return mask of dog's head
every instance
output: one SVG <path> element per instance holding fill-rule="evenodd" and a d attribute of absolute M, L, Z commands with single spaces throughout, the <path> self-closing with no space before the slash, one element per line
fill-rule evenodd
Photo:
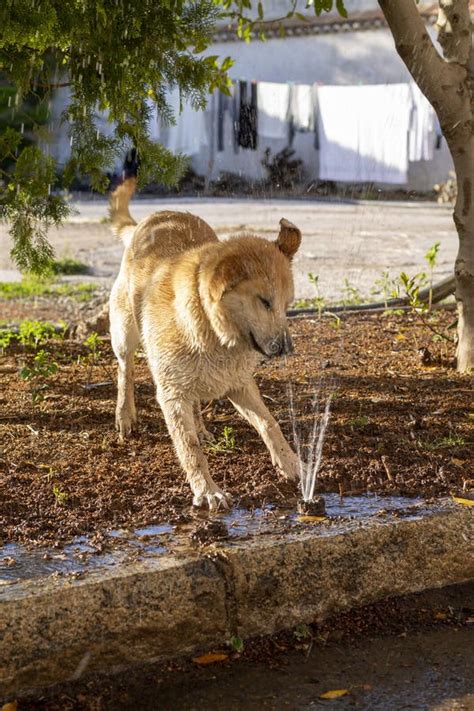
<path fill-rule="evenodd" d="M 291 261 L 301 242 L 301 232 L 296 226 L 282 218 L 280 222 L 280 232 L 275 242 L 251 236 L 235 237 L 224 243 L 213 261 L 202 272 L 201 293 L 206 311 L 221 344 L 230 347 L 241 345 L 269 357 L 292 352 L 292 343 L 287 329 L 286 311 L 294 296 Z"/>

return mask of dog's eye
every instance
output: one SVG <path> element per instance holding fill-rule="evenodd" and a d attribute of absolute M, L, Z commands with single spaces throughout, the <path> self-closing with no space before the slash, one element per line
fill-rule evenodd
<path fill-rule="evenodd" d="M 259 299 L 266 309 L 270 311 L 272 309 L 272 305 L 270 301 L 265 298 L 261 296 L 258 296 Z"/>

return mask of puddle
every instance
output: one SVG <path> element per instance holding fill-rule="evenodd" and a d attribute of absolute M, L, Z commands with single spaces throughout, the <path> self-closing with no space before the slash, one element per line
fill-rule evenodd
<path fill-rule="evenodd" d="M 91 571 L 133 561 L 160 556 L 166 553 L 188 553 L 199 549 L 190 543 L 190 534 L 198 523 L 209 519 L 208 515 L 196 513 L 187 523 L 174 525 L 167 523 L 142 527 L 134 530 L 118 529 L 106 533 L 112 545 L 98 546 L 85 536 L 78 537 L 62 548 L 28 548 L 13 543 L 4 545 L 0 550 L 0 590 L 17 582 L 60 576 L 80 578 Z M 296 535 L 312 530 L 323 536 L 332 535 L 377 519 L 381 523 L 388 523 L 396 518 L 417 519 L 446 507 L 446 501 L 428 502 L 419 498 L 394 497 L 370 495 L 340 498 L 338 494 L 325 494 L 326 516 L 324 520 L 309 521 L 301 518 L 294 510 L 276 508 L 269 506 L 251 511 L 237 508 L 219 517 L 227 526 L 229 536 L 225 544 L 231 545 L 236 542 L 268 535 Z"/>

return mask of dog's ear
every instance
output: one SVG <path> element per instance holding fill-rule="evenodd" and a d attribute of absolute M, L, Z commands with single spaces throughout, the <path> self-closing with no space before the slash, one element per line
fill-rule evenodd
<path fill-rule="evenodd" d="M 300 245 L 302 236 L 300 230 L 295 225 L 284 218 L 280 219 L 280 232 L 275 243 L 279 250 L 290 260 L 292 260 Z"/>
<path fill-rule="evenodd" d="M 216 302 L 220 300 L 225 293 L 230 291 L 236 287 L 241 282 L 249 277 L 248 270 L 246 265 L 244 259 L 236 257 L 238 256 L 231 254 L 222 258 L 215 267 L 209 286 L 210 295 L 212 300 Z"/>

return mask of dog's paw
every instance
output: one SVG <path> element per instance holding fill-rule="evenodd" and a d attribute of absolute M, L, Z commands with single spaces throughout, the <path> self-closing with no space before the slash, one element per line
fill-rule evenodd
<path fill-rule="evenodd" d="M 137 419 L 135 413 L 126 413 L 122 412 L 120 413 L 116 413 L 115 424 L 116 429 L 119 434 L 119 439 L 122 441 L 128 437 L 132 432 L 136 424 Z"/>
<path fill-rule="evenodd" d="M 281 477 L 289 481 L 300 481 L 302 466 L 300 460 L 296 455 L 292 454 L 292 456 L 282 457 L 276 463 L 277 470 Z"/>
<path fill-rule="evenodd" d="M 232 497 L 228 494 L 219 489 L 215 484 L 214 487 L 210 487 L 206 489 L 198 494 L 194 495 L 193 502 L 193 506 L 197 508 L 207 508 L 209 511 L 214 512 L 221 510 L 228 510 L 232 503 Z"/>

